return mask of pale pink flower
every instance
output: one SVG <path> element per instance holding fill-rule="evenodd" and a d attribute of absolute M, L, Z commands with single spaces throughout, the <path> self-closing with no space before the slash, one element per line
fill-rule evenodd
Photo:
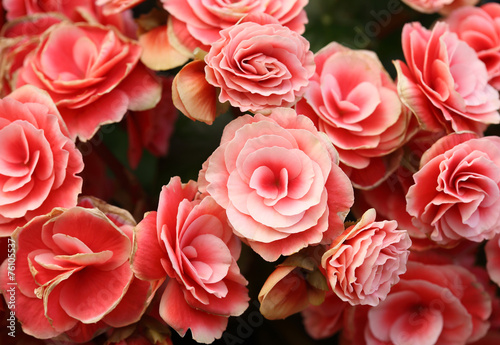
<path fill-rule="evenodd" d="M 410 187 L 406 196 L 408 213 L 414 217 L 413 221 L 415 225 L 433 241 L 442 246 L 452 246 L 464 239 L 476 242 L 490 239 L 500 232 L 500 215 L 498 211 L 500 206 L 500 137 L 488 137 L 478 138 L 469 132 L 462 134 L 451 134 L 437 141 L 423 156 L 420 163 L 420 170 L 413 175 L 415 183 Z"/>
<path fill-rule="evenodd" d="M 349 227 L 339 236 L 334 241 L 322 257 L 322 266 L 330 286 L 340 299 L 353 305 L 362 304 L 376 306 L 380 301 L 385 299 L 392 286 L 399 281 L 399 276 L 405 272 L 411 241 L 406 230 L 397 230 L 397 221 L 375 221 L 376 214 L 375 209 L 369 209 L 356 224 Z"/>
<path fill-rule="evenodd" d="M 172 20 L 172 29 L 180 43 L 191 52 L 198 47 L 208 51 L 211 45 L 220 38 L 219 32 L 238 23 L 243 18 L 252 14 L 266 14 L 272 16 L 281 24 L 300 34 L 304 33 L 307 16 L 304 8 L 309 0 L 277 0 L 273 1 L 261 0 L 222 1 L 212 0 L 205 1 L 167 0 L 161 0 L 163 7 L 170 13 Z"/>
<path fill-rule="evenodd" d="M 224 210 L 209 196 L 200 200 L 196 198 L 198 192 L 196 183 L 192 181 L 186 184 L 182 184 L 179 177 L 174 177 L 162 190 L 157 211 L 148 213 L 135 229 L 135 246 L 132 261 L 133 270 L 139 278 L 152 281 L 161 280 L 170 277 L 166 288 L 161 297 L 159 312 L 162 319 L 183 337 L 189 328 L 195 341 L 205 343 L 210 343 L 221 337 L 230 316 L 238 316 L 244 312 L 248 305 L 248 292 L 245 286 L 247 282 L 241 273 L 236 262 L 240 254 L 241 244 L 237 237 L 233 235 Z"/>
<path fill-rule="evenodd" d="M 407 265 L 408 270 L 401 278 L 400 282 L 394 286 L 385 300 L 375 307 L 369 309 L 367 317 L 368 321 L 364 330 L 365 340 L 367 345 L 428 344 L 456 345 L 472 342 L 484 336 L 489 328 L 488 318 L 491 312 L 491 301 L 483 286 L 477 280 L 473 274 L 463 267 L 456 265 L 425 265 L 420 263 L 409 261 Z"/>
<path fill-rule="evenodd" d="M 328 139 L 315 128 L 311 120 L 289 108 L 275 108 L 268 117 L 261 114 L 253 116 L 247 115 L 237 118 L 226 126 L 219 146 L 204 165 L 199 177 L 202 190 L 206 190 L 226 211 L 233 231 L 267 261 L 275 261 L 282 255 L 290 255 L 309 245 L 330 242 L 343 231 L 343 221 L 353 203 L 353 191 L 350 181 L 337 164 L 338 156 Z"/>
<path fill-rule="evenodd" d="M 286 27 L 269 19 L 269 22 L 260 23 L 250 22 L 244 22 L 220 31 L 221 38 L 213 43 L 204 61 L 208 64 L 205 68 L 206 78 L 209 83 L 220 88 L 219 100 L 222 104 L 227 101 L 233 106 L 244 112 L 249 110 L 254 112 L 275 107 L 294 105 L 303 94 L 315 69 L 314 56 L 309 49 L 309 42 L 303 37 Z"/>
<path fill-rule="evenodd" d="M 22 227 L 17 228 L 12 237 L 16 244 L 16 265 L 15 269 L 16 297 L 16 317 L 20 320 L 24 332 L 38 338 L 45 339 L 57 337 L 77 342 L 86 342 L 110 327 L 124 327 L 138 321 L 152 297 L 157 286 L 151 283 L 135 279 L 129 263 L 132 247 L 131 230 L 135 223 L 130 214 L 123 210 L 112 220 L 97 208 L 74 207 L 69 209 L 55 208 L 49 214 L 36 217 Z M 8 292 L 8 283 L 7 266 L 4 262 L 1 268 L 1 290 L 5 297 Z M 107 208 L 106 212 L 110 215 L 116 214 L 112 208 Z"/>
<path fill-rule="evenodd" d="M 388 177 L 399 165 L 401 154 L 399 149 L 418 128 L 415 118 L 401 102 L 397 93 L 396 86 L 374 52 L 362 50 L 352 50 L 335 42 L 328 45 L 315 54 L 316 71 L 312 78 L 303 99 L 299 101 L 296 108 L 298 113 L 306 115 L 314 121 L 319 130 L 326 133 L 339 153 L 341 166 L 356 187 L 362 188 L 373 187 Z"/>
<path fill-rule="evenodd" d="M 491 2 L 493 3 L 487 3 L 479 7 L 469 6 L 458 9 L 452 12 L 445 20 L 449 25 L 450 31 L 455 32 L 460 39 L 464 41 L 476 51 L 480 60 L 484 62 L 488 71 L 489 81 L 497 90 L 500 90 L 500 4 Z"/>
<path fill-rule="evenodd" d="M 101 125 L 120 121 L 128 110 L 144 110 L 154 107 L 160 98 L 161 86 L 155 76 L 139 60 L 142 49 L 133 41 L 128 39 L 112 28 L 93 24 L 79 23 L 75 24 L 64 22 L 50 28 L 45 33 L 36 49 L 25 58 L 24 65 L 18 71 L 16 87 L 26 84 L 34 85 L 47 91 L 55 102 L 67 126 L 72 139 L 78 137 L 84 141 L 90 139 Z M 62 54 L 65 58 L 61 59 Z"/>
<path fill-rule="evenodd" d="M 398 91 L 402 100 L 415 114 L 424 129 L 431 131 L 473 131 L 481 135 L 488 125 L 500 122 L 499 110 L 500 106 L 499 94 L 488 82 L 488 73 L 484 64 L 478 57 L 475 51 L 465 42 L 459 39 L 455 33 L 449 31 L 447 23 L 437 22 L 432 30 L 424 29 L 419 22 L 407 23 L 403 28 L 402 36 L 403 52 L 406 60 L 406 64 L 399 60 L 395 61 L 398 77 Z"/>
<path fill-rule="evenodd" d="M 35 216 L 45 214 L 51 211 L 53 207 L 71 207 L 76 205 L 78 195 L 81 191 L 82 185 L 82 180 L 77 174 L 83 170 L 82 156 L 72 141 L 67 137 L 68 131 L 54 103 L 47 93 L 32 86 L 25 86 L 16 90 L 4 98 L 0 100 L 0 165 L 0 236 L 10 236 L 16 227 L 24 224 Z"/>

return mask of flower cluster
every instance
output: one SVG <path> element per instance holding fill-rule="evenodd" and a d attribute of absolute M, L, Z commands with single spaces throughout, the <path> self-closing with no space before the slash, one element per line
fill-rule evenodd
<path fill-rule="evenodd" d="M 384 10 L 367 10 L 372 17 L 362 32 L 357 25 L 349 42 L 340 33 L 314 29 L 321 25 L 352 23 L 344 11 L 360 14 L 355 2 L 330 16 L 325 9 L 342 5 L 303 0 L 241 0 L 237 1 L 145 0 L 2 0 L 0 7 L 0 278 L 0 344 L 75 345 L 175 344 L 187 341 L 232 344 L 328 340 L 345 345 L 421 345 L 499 344 L 500 332 L 500 3 L 471 0 L 389 0 Z M 274 335 L 273 322 L 283 322 L 284 334 Z"/>

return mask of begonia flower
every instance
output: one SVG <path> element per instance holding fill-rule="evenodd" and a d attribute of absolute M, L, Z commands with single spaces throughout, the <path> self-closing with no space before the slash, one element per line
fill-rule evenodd
<path fill-rule="evenodd" d="M 397 229 L 397 221 L 375 221 L 376 213 L 375 209 L 367 210 L 357 223 L 347 228 L 344 233 L 337 237 L 324 254 L 322 258 L 321 263 L 330 286 L 340 299 L 353 305 L 362 304 L 374 306 L 378 304 L 387 297 L 393 285 L 399 281 L 400 277 L 406 270 L 406 263 L 408 258 L 411 241 L 406 231 Z"/>
<path fill-rule="evenodd" d="M 247 281 L 240 272 L 237 262 L 241 248 L 240 241 L 233 234 L 224 211 L 211 197 L 207 196 L 200 200 L 196 198 L 198 192 L 196 183 L 192 181 L 186 184 L 182 184 L 179 177 L 175 177 L 162 189 L 157 211 L 149 212 L 135 229 L 135 246 L 132 261 L 133 270 L 139 278 L 152 281 L 170 278 L 161 298 L 159 306 L 159 313 L 162 319 L 183 337 L 189 328 L 195 341 L 203 343 L 210 343 L 221 337 L 227 326 L 229 316 L 240 316 L 248 306 Z"/>
<path fill-rule="evenodd" d="M 420 164 L 420 170 L 413 175 L 415 183 L 410 187 L 406 196 L 408 213 L 414 217 L 413 221 L 415 225 L 433 241 L 442 246 L 454 246 L 464 239 L 476 242 L 490 239 L 500 232 L 500 215 L 498 211 L 500 206 L 500 137 L 489 137 L 478 138 L 472 133 L 455 133 L 440 139 L 423 155 Z"/>
<path fill-rule="evenodd" d="M 449 132 L 472 131 L 481 135 L 488 125 L 500 122 L 500 101 L 498 92 L 488 83 L 489 79 L 487 69 L 474 50 L 465 42 L 459 39 L 457 35 L 449 30 L 447 23 L 437 21 L 432 30 L 426 30 L 419 22 L 412 22 L 404 25 L 402 35 L 403 52 L 406 60 L 406 64 L 399 60 L 395 61 L 398 81 L 398 92 L 403 102 L 415 113 L 423 129 L 431 131 L 445 131 Z"/>
<path fill-rule="evenodd" d="M 454 11 L 444 20 L 448 23 L 450 31 L 455 32 L 461 40 L 465 42 L 477 52 L 479 58 L 486 66 L 489 78 L 489 83 L 494 86 L 497 90 L 500 90 L 500 4 L 491 2 L 493 3 L 486 3 L 478 7 L 472 6 L 467 6 Z"/>
<path fill-rule="evenodd" d="M 281 255 L 289 256 L 310 245 L 330 242 L 343 231 L 343 222 L 353 203 L 353 191 L 350 181 L 338 165 L 338 156 L 328 139 L 315 128 L 311 120 L 289 108 L 275 108 L 268 117 L 261 114 L 240 116 L 226 126 L 222 136 L 220 145 L 205 163 L 199 177 L 200 188 L 214 198 L 216 202 L 225 209 L 234 232 L 256 252 L 268 261 L 276 261 Z"/>
<path fill-rule="evenodd" d="M 41 339 L 55 338 L 80 342 L 87 342 L 110 327 L 124 327 L 138 321 L 145 310 L 157 287 L 155 283 L 142 281 L 134 277 L 129 262 L 132 246 L 132 229 L 136 222 L 124 209 L 116 213 L 116 208 L 99 206 L 105 209 L 109 216 L 97 208 L 72 207 L 68 209 L 54 208 L 49 214 L 36 217 L 22 227 L 18 227 L 12 236 L 16 246 L 16 256 L 15 281 L 17 290 L 16 299 L 16 316 L 22 324 L 23 332 Z M 1 267 L 1 290 L 5 297 L 12 281 L 6 273 L 7 266 L 5 262 Z"/>
<path fill-rule="evenodd" d="M 45 32 L 38 47 L 25 58 L 24 65 L 18 71 L 16 87 L 31 84 L 46 90 L 55 102 L 67 126 L 72 139 L 78 138 L 83 141 L 90 139 L 101 125 L 121 121 L 127 110 L 145 110 L 154 107 L 161 98 L 161 85 L 155 76 L 139 61 L 141 49 L 136 42 L 128 39 L 111 27 L 106 27 L 94 24 L 64 22 L 53 26 Z M 66 57 L 61 60 L 61 54 Z"/>
<path fill-rule="evenodd" d="M 314 55 L 309 49 L 309 42 L 303 37 L 286 27 L 280 24 L 270 16 L 261 16 L 257 22 L 252 21 L 252 17 L 244 19 L 248 20 L 225 29 L 220 32 L 221 37 L 212 44 L 205 58 L 206 65 L 205 72 L 208 83 L 220 89 L 218 98 L 221 103 L 227 102 L 243 111 L 258 111 L 267 112 L 274 107 L 286 107 L 294 105 L 304 93 L 315 68 Z"/>
<path fill-rule="evenodd" d="M 399 165 L 402 154 L 400 147 L 419 129 L 416 120 L 411 112 L 403 106 L 397 94 L 396 86 L 374 52 L 363 50 L 352 50 L 333 41 L 315 54 L 316 71 L 312 78 L 303 99 L 299 101 L 296 108 L 298 113 L 306 115 L 312 119 L 320 131 L 326 133 L 339 153 L 341 166 L 357 188 L 373 188 L 389 176 Z"/>
<path fill-rule="evenodd" d="M 68 136 L 68 131 L 54 103 L 47 93 L 33 86 L 23 86 L 0 100 L 0 176 L 0 236 L 10 236 L 17 226 L 21 226 L 36 216 L 48 213 L 55 207 L 71 207 L 76 205 L 78 196 L 82 188 L 82 180 L 77 174 L 81 172 L 83 168 L 82 156 Z"/>

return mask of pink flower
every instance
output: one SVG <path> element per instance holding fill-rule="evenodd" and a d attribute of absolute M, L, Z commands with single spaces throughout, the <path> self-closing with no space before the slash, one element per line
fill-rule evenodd
<path fill-rule="evenodd" d="M 453 246 L 463 239 L 478 242 L 490 239 L 500 232 L 500 215 L 498 211 L 500 206 L 500 137 L 490 137 L 476 138 L 471 132 L 461 134 L 451 134 L 439 140 L 424 154 L 420 163 L 420 170 L 414 174 L 414 184 L 410 187 L 406 196 L 408 213 L 414 217 L 413 223 L 433 241 L 442 246 Z"/>
<path fill-rule="evenodd" d="M 417 128 L 413 115 L 402 105 L 397 93 L 396 85 L 385 70 L 375 53 L 362 50 L 352 50 L 334 42 L 319 51 L 315 56 L 316 71 L 302 100 L 297 103 L 297 112 L 308 116 L 314 121 L 319 130 L 326 133 L 339 153 L 341 166 L 356 187 L 362 188 L 373 187 L 389 176 L 399 165 L 401 154 L 398 150 Z"/>
<path fill-rule="evenodd" d="M 480 60 L 485 63 L 488 73 L 490 84 L 494 86 L 497 90 L 500 90 L 500 4 L 496 3 L 488 3 L 478 7 L 468 6 L 455 10 L 446 18 L 450 31 L 455 32 L 460 39 L 464 41 L 476 51 Z"/>
<path fill-rule="evenodd" d="M 200 200 L 195 198 L 198 192 L 196 184 L 192 181 L 183 185 L 178 177 L 174 177 L 162 190 L 157 212 L 150 212 L 138 225 L 135 231 L 136 246 L 132 260 L 133 269 L 139 278 L 152 281 L 170 278 L 160 301 L 159 312 L 162 319 L 183 337 L 189 328 L 195 341 L 209 344 L 221 336 L 227 325 L 228 317 L 241 315 L 248 306 L 248 292 L 245 286 L 247 282 L 240 272 L 237 263 L 241 248 L 238 238 L 234 236 L 228 224 L 224 210 L 209 196 Z"/>
<path fill-rule="evenodd" d="M 300 34 L 304 32 L 307 18 L 304 8 L 309 0 L 276 0 L 271 2 L 264 0 L 246 0 L 231 2 L 211 0 L 205 1 L 161 0 L 164 8 L 171 14 L 173 31 L 182 45 L 186 47 L 191 52 L 198 47 L 208 51 L 211 44 L 220 39 L 219 32 L 238 23 L 241 19 L 250 14 L 266 14 L 272 16 L 281 24 Z"/>
<path fill-rule="evenodd" d="M 67 130 L 55 105 L 47 93 L 32 86 L 25 86 L 16 90 L 4 98 L 0 100 L 0 165 L 0 236 L 9 236 L 16 227 L 23 225 L 35 216 L 50 212 L 53 207 L 71 207 L 76 205 L 78 195 L 81 191 L 82 185 L 82 179 L 75 175 L 83 170 L 82 156 L 73 143 L 67 136 Z"/>
<path fill-rule="evenodd" d="M 234 232 L 267 261 L 275 261 L 282 255 L 290 255 L 309 245 L 329 242 L 343 231 L 343 221 L 353 203 L 353 191 L 350 181 L 337 164 L 337 154 L 328 139 L 318 132 L 311 121 L 305 116 L 296 114 L 294 110 L 287 108 L 275 108 L 268 117 L 258 113 L 254 117 L 247 115 L 237 118 L 227 125 L 223 133 L 220 145 L 206 162 L 199 178 L 201 186 L 225 209 Z"/>
<path fill-rule="evenodd" d="M 205 68 L 206 78 L 209 83 L 220 88 L 219 102 L 223 103 L 227 101 L 233 106 L 244 112 L 249 110 L 255 112 L 281 106 L 291 106 L 303 95 L 315 68 L 313 53 L 309 49 L 309 42 L 303 37 L 286 27 L 272 21 L 273 17 L 264 17 L 264 23 L 244 22 L 220 31 L 221 38 L 213 43 L 204 61 L 208 64 Z"/>
<path fill-rule="evenodd" d="M 374 209 L 369 209 L 358 222 L 345 230 L 343 234 L 336 238 L 322 258 L 322 266 L 326 273 L 327 279 L 331 288 L 343 301 L 348 302 L 352 305 L 365 304 L 374 306 L 386 298 L 392 286 L 399 281 L 399 276 L 405 272 L 411 241 L 406 230 L 397 230 L 397 223 L 393 221 L 375 222 L 376 213 Z"/>
<path fill-rule="evenodd" d="M 15 278 L 17 292 L 16 297 L 16 317 L 20 320 L 24 332 L 38 338 L 45 339 L 57 337 L 78 342 L 88 341 L 109 327 L 123 327 L 138 321 L 156 290 L 154 284 L 135 279 L 129 263 L 132 247 L 131 230 L 135 223 L 130 215 L 123 210 L 111 221 L 103 212 L 96 208 L 73 207 L 69 209 L 55 208 L 49 214 L 36 217 L 24 226 L 17 228 L 12 237 L 16 244 L 16 255 Z M 7 265 L 3 264 L 1 270 L 1 290 L 5 297 L 8 292 Z M 111 215 L 116 215 L 112 207 L 105 211 Z"/>
<path fill-rule="evenodd" d="M 409 261 L 407 272 L 402 276 L 400 282 L 394 286 L 385 300 L 368 311 L 368 321 L 365 331 L 366 344 L 388 345 L 397 344 L 465 344 L 479 339 L 486 334 L 489 325 L 487 320 L 491 312 L 491 300 L 481 284 L 477 280 L 472 273 L 462 267 L 455 265 L 426 265 Z"/>
<path fill-rule="evenodd" d="M 450 32 L 446 23 L 438 22 L 431 31 L 423 28 L 418 22 L 406 24 L 403 29 L 402 37 L 403 51 L 407 65 L 399 60 L 395 62 L 398 76 L 398 91 L 403 102 L 415 113 L 424 129 L 431 131 L 472 131 L 481 134 L 489 124 L 500 123 L 500 117 L 498 110 L 500 106 L 499 94 L 488 82 L 488 74 L 484 63 L 479 60 L 475 51 L 465 42 L 460 40 L 455 33 Z"/>
<path fill-rule="evenodd" d="M 405 4 L 417 11 L 423 13 L 429 14 L 438 12 L 442 14 L 452 13 L 452 11 L 462 6 L 473 5 L 477 4 L 480 0 L 402 0 Z"/>
<path fill-rule="evenodd" d="M 65 22 L 53 26 L 46 32 L 37 48 L 25 59 L 23 67 L 18 70 L 17 86 L 31 84 L 46 90 L 54 100 L 68 128 L 71 138 L 78 137 L 84 141 L 92 137 L 101 125 L 120 121 L 128 109 L 133 110 L 144 110 L 154 107 L 160 98 L 161 87 L 154 75 L 139 62 L 141 48 L 133 41 L 126 38 L 110 27 L 82 23 L 74 24 Z M 66 57 L 61 60 L 62 54 Z"/>

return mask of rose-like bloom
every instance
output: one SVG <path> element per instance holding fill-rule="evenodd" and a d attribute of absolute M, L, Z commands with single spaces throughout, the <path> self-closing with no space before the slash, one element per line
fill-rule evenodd
<path fill-rule="evenodd" d="M 18 227 L 12 236 L 16 244 L 16 263 L 15 270 L 16 296 L 16 316 L 21 323 L 25 333 L 44 339 L 59 337 L 77 342 L 86 342 L 109 327 L 124 327 L 139 320 L 154 293 L 156 285 L 134 278 L 129 262 L 132 247 L 131 230 L 135 223 L 130 214 L 123 210 L 117 211 L 113 207 L 105 208 L 106 212 L 114 217 L 109 217 L 97 208 L 74 207 L 69 209 L 55 208 L 49 214 L 36 217 L 22 227 Z M 1 268 L 1 280 L 0 288 L 5 298 L 8 293 L 7 266 L 4 262 Z"/>
<path fill-rule="evenodd" d="M 67 17 L 70 20 L 74 22 L 81 22 L 96 21 L 104 25 L 113 25 L 121 32 L 130 37 L 135 37 L 136 26 L 133 20 L 131 11 L 119 14 L 111 13 L 103 13 L 102 8 L 95 3 L 94 0 L 45 0 L 41 1 L 37 0 L 3 0 L 2 2 L 6 12 L 6 20 L 11 21 L 14 19 L 29 16 L 38 15 L 42 13 L 57 13 Z"/>
<path fill-rule="evenodd" d="M 82 185 L 82 180 L 77 174 L 83 170 L 82 156 L 73 143 L 67 136 L 67 130 L 55 105 L 47 93 L 32 86 L 25 86 L 16 90 L 4 98 L 0 100 L 0 165 L 0 236 L 9 236 L 16 227 L 24 224 L 35 216 L 48 213 L 55 207 L 71 207 L 76 205 L 78 195 L 81 191 Z"/>
<path fill-rule="evenodd" d="M 417 11 L 423 13 L 429 14 L 438 12 L 442 14 L 446 14 L 451 13 L 456 9 L 463 6 L 472 6 L 478 3 L 480 0 L 402 0 L 405 4 Z"/>
<path fill-rule="evenodd" d="M 329 290 L 326 294 L 324 302 L 319 305 L 311 305 L 302 312 L 303 323 L 306 331 L 312 338 L 317 340 L 329 338 L 339 331 L 343 328 L 343 319 L 344 311 L 350 305 L 343 301 L 333 292 Z"/>
<path fill-rule="evenodd" d="M 441 22 L 436 23 L 432 31 L 425 29 L 417 22 L 406 24 L 403 28 L 402 38 L 403 50 L 407 65 L 400 61 L 395 62 L 398 78 L 398 91 L 402 100 L 417 116 L 423 128 L 430 131 L 440 131 L 444 130 L 448 132 L 471 131 L 481 134 L 489 124 L 500 123 L 500 116 L 498 110 L 500 106 L 499 94 L 488 82 L 488 73 L 484 64 L 478 57 L 475 51 L 465 42 L 459 39 L 455 33 L 449 31 L 447 23 Z"/>
<path fill-rule="evenodd" d="M 46 90 L 55 102 L 68 128 L 71 138 L 79 138 L 84 141 L 92 137 L 100 125 L 120 121 L 128 109 L 133 110 L 143 110 L 151 108 L 160 100 L 161 86 L 155 76 L 138 61 L 142 50 L 135 42 L 126 38 L 111 27 L 105 27 L 94 24 L 64 22 L 53 26 L 45 33 L 36 49 L 25 58 L 24 65 L 18 71 L 17 87 L 28 83 Z M 66 57 L 61 61 L 61 55 Z"/>
<path fill-rule="evenodd" d="M 263 23 L 249 22 L 244 22 L 220 31 L 221 38 L 213 43 L 204 61 L 208 64 L 205 68 L 206 78 L 209 83 L 220 88 L 219 100 L 222 104 L 227 101 L 233 106 L 244 112 L 249 110 L 253 112 L 281 106 L 291 106 L 302 96 L 315 69 L 314 55 L 309 49 L 309 42 L 303 37 L 286 27 L 272 21 L 272 17 L 264 17 Z"/>
<path fill-rule="evenodd" d="M 204 1 L 166 0 L 161 0 L 164 8 L 171 14 L 173 31 L 182 45 L 186 47 L 191 52 L 198 47 L 208 51 L 210 45 L 219 39 L 219 32 L 238 23 L 243 18 L 252 14 L 266 14 L 272 16 L 281 24 L 300 34 L 304 33 L 307 16 L 304 8 L 309 0 L 276 0 L 272 1 L 262 0 L 244 0 L 232 2 L 212 0 Z"/>
<path fill-rule="evenodd" d="M 411 241 L 406 231 L 397 229 L 397 221 L 375 221 L 376 215 L 375 209 L 369 209 L 356 224 L 349 227 L 333 242 L 322 258 L 322 266 L 330 286 L 340 299 L 353 305 L 362 304 L 376 306 L 380 301 L 385 299 L 392 286 L 399 281 L 399 276 L 405 272 Z"/>
<path fill-rule="evenodd" d="M 453 246 L 463 239 L 478 242 L 490 239 L 500 232 L 500 161 L 500 137 L 490 137 L 476 138 L 471 132 L 461 134 L 451 134 L 437 141 L 422 157 L 419 171 L 414 174 L 414 184 L 410 187 L 406 196 L 408 213 L 414 217 L 413 221 L 416 226 L 432 240 L 441 246 Z"/>
<path fill-rule="evenodd" d="M 459 265 L 427 265 L 409 261 L 407 265 L 408 270 L 401 278 L 400 282 L 394 286 L 385 300 L 368 311 L 368 321 L 364 331 L 366 344 L 370 345 L 423 344 L 444 344 L 453 345 L 464 344 L 475 341 L 485 335 L 489 327 L 488 318 L 491 312 L 491 301 L 488 295 L 472 273 Z"/>
<path fill-rule="evenodd" d="M 402 153 L 398 150 L 416 129 L 417 125 L 413 115 L 402 105 L 396 90 L 396 85 L 385 70 L 374 52 L 362 50 L 352 50 L 334 42 L 319 51 L 315 56 L 316 70 L 303 98 L 297 105 L 297 112 L 308 116 L 314 121 L 319 130 L 326 133 L 339 153 L 341 166 L 356 187 L 364 188 L 376 185 L 389 176 L 399 164 Z"/>
<path fill-rule="evenodd" d="M 460 39 L 464 41 L 476 51 L 480 60 L 484 62 L 486 66 L 490 80 L 488 81 L 498 90 L 500 90 L 500 4 L 496 3 L 488 3 L 479 7 L 469 6 L 458 9 L 450 14 L 445 20 L 449 25 L 449 29 L 457 34 Z"/>
<path fill-rule="evenodd" d="M 175 177 L 161 190 L 158 210 L 148 213 L 135 229 L 135 244 L 132 267 L 139 278 L 151 281 L 161 280 L 170 277 L 159 305 L 159 313 L 162 319 L 183 337 L 189 328 L 195 341 L 209 344 L 221 336 L 227 325 L 229 316 L 240 316 L 248 306 L 248 297 L 247 282 L 241 273 L 236 262 L 241 251 L 241 242 L 233 234 L 224 211 L 211 197 L 207 196 L 200 200 L 196 198 L 198 192 L 196 183 L 192 181 L 183 185 L 179 177 Z"/>
<path fill-rule="evenodd" d="M 343 221 L 353 203 L 353 191 L 351 183 L 338 165 L 338 156 L 328 139 L 317 130 L 311 120 L 289 108 L 275 108 L 268 117 L 261 114 L 240 116 L 226 126 L 221 139 L 221 144 L 208 159 L 199 175 L 200 188 L 204 189 L 225 209 L 234 232 L 267 261 L 275 261 L 282 255 L 290 255 L 309 245 L 329 242 L 343 231 Z"/>

